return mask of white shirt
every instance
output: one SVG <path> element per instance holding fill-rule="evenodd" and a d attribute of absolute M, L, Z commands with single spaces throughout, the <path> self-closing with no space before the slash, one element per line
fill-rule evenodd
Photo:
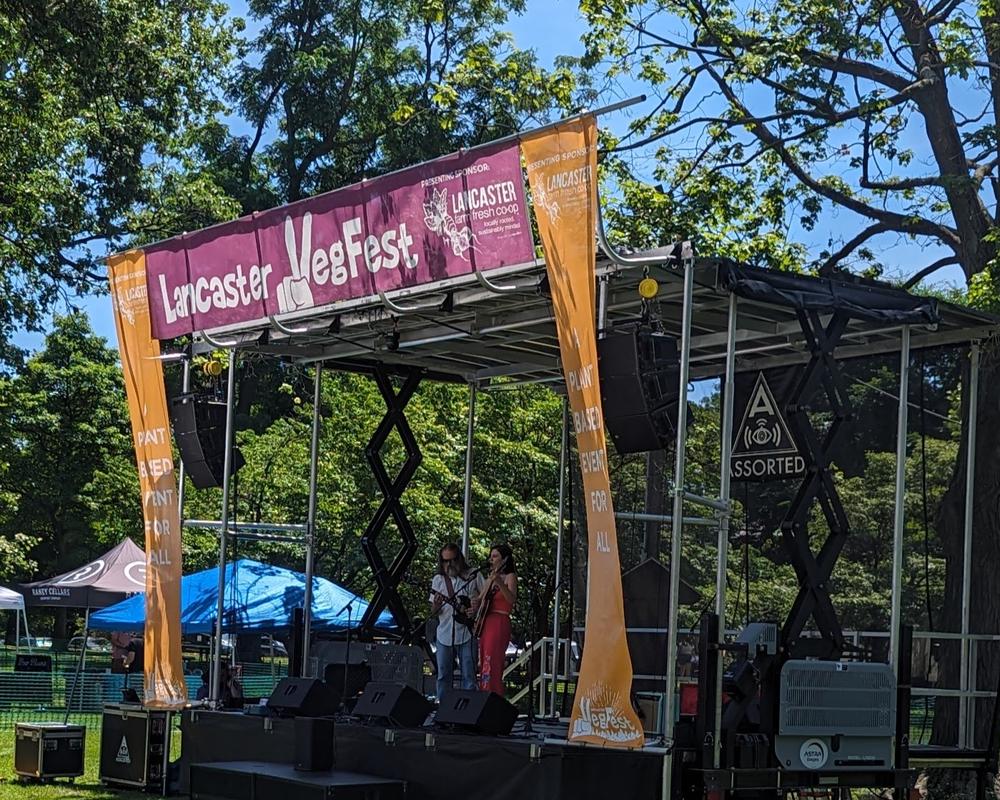
<path fill-rule="evenodd" d="M 445 601 L 439 611 L 439 619 L 436 636 L 437 642 L 447 646 L 465 644 L 473 637 L 467 625 L 460 623 L 456 624 L 453 617 L 453 606 Z M 466 596 L 471 600 L 479 596 L 485 581 L 477 571 L 471 578 L 451 577 L 455 597 Z M 446 597 L 450 596 L 444 575 L 436 574 L 432 581 L 432 592 L 429 599 L 432 603 L 436 598 L 434 591 Z"/>

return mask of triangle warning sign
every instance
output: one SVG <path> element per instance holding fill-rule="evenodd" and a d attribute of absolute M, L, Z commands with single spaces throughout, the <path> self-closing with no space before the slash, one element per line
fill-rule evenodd
<path fill-rule="evenodd" d="M 125 736 L 123 734 L 116 758 L 116 762 L 119 763 L 130 764 L 131 760 L 129 750 Z"/>
<path fill-rule="evenodd" d="M 781 409 L 778 405 L 763 373 L 759 373 L 746 402 L 741 421 L 734 437 L 730 464 L 732 479 L 739 481 L 762 481 L 781 480 L 801 477 L 805 472 L 805 460 L 800 454 Z"/>
<path fill-rule="evenodd" d="M 733 456 L 796 454 L 798 450 L 763 373 L 759 373 L 753 389 L 749 397 L 733 446 Z"/>

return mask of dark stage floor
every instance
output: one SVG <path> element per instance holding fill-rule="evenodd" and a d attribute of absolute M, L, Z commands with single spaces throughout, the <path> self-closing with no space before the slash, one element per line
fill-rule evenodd
<path fill-rule="evenodd" d="M 659 795 L 663 761 L 663 750 L 627 751 L 565 744 L 566 725 L 536 723 L 529 734 L 521 721 L 510 736 L 495 737 L 426 727 L 414 729 L 388 728 L 345 719 L 338 721 L 335 731 L 335 769 L 407 782 L 407 800 L 467 800 L 485 793 L 493 800 L 550 800 L 563 797 L 651 798 Z M 185 711 L 182 717 L 182 747 L 178 790 L 185 795 L 189 790 L 191 765 L 233 761 L 262 761 L 279 764 L 293 764 L 295 755 L 294 720 L 247 715 L 230 712 Z"/>

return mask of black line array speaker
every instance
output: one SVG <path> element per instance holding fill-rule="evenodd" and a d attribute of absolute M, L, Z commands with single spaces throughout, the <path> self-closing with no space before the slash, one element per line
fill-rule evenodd
<path fill-rule="evenodd" d="M 517 708 L 495 692 L 486 692 L 474 690 L 455 689 L 446 693 L 440 703 L 436 718 L 437 723 L 454 725 L 484 733 L 496 735 L 504 735 L 509 734 L 517 718 Z"/>
<path fill-rule="evenodd" d="M 207 488 L 221 486 L 224 468 L 225 446 L 226 403 L 200 398 L 189 392 L 170 399 L 170 415 L 175 438 L 186 473 L 191 479 L 196 488 Z M 234 446 L 232 472 L 236 472 L 245 462 L 240 450 Z"/>
<path fill-rule="evenodd" d="M 674 338 L 642 327 L 611 333 L 597 341 L 601 393 L 605 425 L 618 453 L 622 454 L 664 449 L 676 435 L 679 381 L 679 359 L 677 343 Z"/>
<path fill-rule="evenodd" d="M 285 677 L 277 684 L 269 697 L 267 707 L 280 715 L 292 716 L 317 717 L 331 716 L 336 713 L 340 695 L 329 685 L 319 679 L 309 678 Z"/>
<path fill-rule="evenodd" d="M 368 683 L 355 705 L 354 713 L 359 716 L 376 718 L 385 722 L 403 727 L 418 727 L 422 725 L 433 708 L 432 704 L 421 694 L 406 684 L 374 681 Z"/>

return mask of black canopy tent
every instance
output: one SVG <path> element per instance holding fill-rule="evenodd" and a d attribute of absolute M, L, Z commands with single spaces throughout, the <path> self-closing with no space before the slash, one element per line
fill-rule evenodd
<path fill-rule="evenodd" d="M 145 590 L 145 577 L 146 559 L 145 552 L 130 539 L 125 537 L 119 544 L 96 559 L 78 568 L 51 578 L 23 584 L 16 587 L 23 595 L 28 607 L 81 608 L 85 610 L 84 634 L 72 688 L 66 702 L 66 716 L 67 720 L 80 675 L 84 668 L 89 632 L 89 617 L 91 609 L 99 609 L 118 603 L 131 595 Z"/>
<path fill-rule="evenodd" d="M 28 607 L 55 607 L 92 609 L 103 608 L 121 601 L 131 594 L 145 590 L 145 552 L 130 539 L 126 538 L 112 549 L 83 566 L 53 577 L 12 587 L 22 594 Z"/>

